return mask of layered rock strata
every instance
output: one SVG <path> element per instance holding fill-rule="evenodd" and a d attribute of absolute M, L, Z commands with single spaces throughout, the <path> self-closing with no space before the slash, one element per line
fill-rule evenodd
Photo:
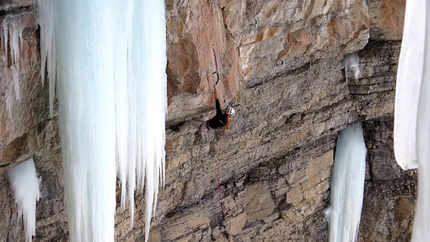
<path fill-rule="evenodd" d="M 416 175 L 414 171 L 404 172 L 396 165 L 393 154 L 392 135 L 395 81 L 402 29 L 404 0 L 280 1 L 166 0 L 169 117 L 166 126 L 166 179 L 164 189 L 160 190 L 158 207 L 152 223 L 150 241 L 299 241 L 325 241 L 328 236 L 328 225 L 323 211 L 329 204 L 330 180 L 337 132 L 353 122 L 364 121 L 366 145 L 368 149 L 366 186 L 359 241 L 409 241 L 416 198 Z M 39 31 L 36 21 L 36 2 L 13 0 L 0 4 L 0 21 L 15 17 L 23 25 L 19 77 L 20 101 L 7 99 L 15 96 L 15 87 L 10 77 L 11 57 L 3 45 L 0 54 L 0 112 L 0 213 L 5 219 L 0 221 L 0 241 L 24 241 L 24 233 L 18 220 L 12 194 L 5 173 L 29 157 L 33 157 L 42 180 L 42 200 L 37 204 L 36 241 L 68 241 L 67 217 L 63 201 L 63 176 L 57 116 L 49 117 L 47 84 L 43 87 L 40 80 Z M 233 100 L 240 104 L 229 131 L 199 133 L 192 129 L 179 134 L 168 128 L 193 117 L 207 118 L 214 114 L 213 73 L 216 69 L 213 50 L 217 53 L 221 83 L 217 86 L 223 106 Z M 135 227 L 130 229 L 129 211 L 117 208 L 115 241 L 143 241 L 144 196 L 136 194 Z M 361 77 L 355 81 L 352 74 L 345 70 L 344 55 L 356 51 L 360 57 Z"/>

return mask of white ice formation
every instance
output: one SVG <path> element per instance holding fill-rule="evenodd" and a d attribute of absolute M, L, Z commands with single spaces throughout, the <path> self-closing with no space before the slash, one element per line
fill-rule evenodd
<path fill-rule="evenodd" d="M 4 49 L 4 56 L 0 56 L 1 60 L 4 64 L 4 73 L 6 73 L 6 76 L 2 77 L 13 81 L 13 90 L 4 90 L 6 93 L 5 101 L 8 112 L 8 117 L 12 119 L 12 110 L 14 102 L 21 100 L 21 92 L 19 83 L 19 79 L 21 56 L 21 51 L 23 42 L 22 33 L 25 26 L 22 22 L 22 16 L 18 14 L 19 15 L 6 15 L 3 20 L 1 24 L 0 33 L 0 49 Z"/>
<path fill-rule="evenodd" d="M 430 225 L 429 221 L 430 213 L 430 178 L 428 174 L 430 170 L 430 128 L 428 122 L 430 118 L 430 7 L 430 3 L 426 0 L 406 1 L 406 8 L 403 37 L 400 56 L 397 76 L 396 91 L 394 137 L 394 146 L 396 161 L 404 170 L 418 168 L 418 196 L 413 228 L 412 241 L 430 241 Z"/>
<path fill-rule="evenodd" d="M 36 173 L 33 159 L 31 158 L 15 167 L 7 173 L 8 179 L 10 183 L 13 190 L 15 199 L 18 209 L 18 216 L 19 220 L 23 219 L 24 223 L 24 228 L 26 236 L 26 241 L 32 241 L 32 236 L 36 235 L 35 234 L 36 222 L 36 203 L 39 199 L 41 195 L 39 187 L 39 180 Z"/>
<path fill-rule="evenodd" d="M 356 241 L 361 215 L 364 191 L 365 167 L 366 153 L 367 151 L 365 146 L 362 126 L 360 122 L 349 126 L 345 129 L 339 132 L 336 148 L 334 164 L 333 165 L 331 187 L 330 208 L 326 210 L 329 215 L 329 242 L 351 242 Z"/>
<path fill-rule="evenodd" d="M 359 59 L 360 61 L 358 54 L 354 52 L 355 53 L 352 53 L 345 55 L 345 74 L 347 84 L 348 82 L 348 76 L 350 71 L 353 73 L 355 80 L 358 80 L 360 76 L 361 71 L 360 68 L 360 64 Z"/>
<path fill-rule="evenodd" d="M 57 87 L 65 180 L 65 199 L 67 208 L 71 241 L 114 241 L 114 229 L 116 174 L 121 181 L 121 201 L 123 208 L 128 200 L 131 216 L 131 224 L 133 224 L 134 190 L 143 192 L 144 186 L 146 203 L 145 235 L 148 240 L 151 217 L 156 208 L 159 182 L 163 182 L 164 166 L 165 121 L 167 105 L 166 80 L 166 43 L 165 10 L 164 1 L 158 0 L 95 1 L 79 0 L 38 0 L 41 29 L 41 56 L 47 59 L 51 96 L 55 95 L 52 88 L 57 76 Z"/>

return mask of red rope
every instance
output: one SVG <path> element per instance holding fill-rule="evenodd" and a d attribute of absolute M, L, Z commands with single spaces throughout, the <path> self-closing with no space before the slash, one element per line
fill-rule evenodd
<path fill-rule="evenodd" d="M 221 164 L 219 156 L 219 150 L 222 143 L 222 138 L 223 136 L 221 135 L 217 149 L 218 170 L 218 175 L 217 179 L 218 183 L 218 188 L 220 196 L 221 210 L 222 208 L 223 217 L 227 231 L 229 237 L 230 235 L 230 226 L 228 226 L 228 222 L 226 214 L 225 207 L 223 200 L 223 193 L 221 187 L 221 177 L 220 168 Z"/>

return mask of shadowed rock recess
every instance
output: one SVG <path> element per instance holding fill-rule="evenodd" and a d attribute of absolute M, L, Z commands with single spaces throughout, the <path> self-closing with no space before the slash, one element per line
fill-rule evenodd
<path fill-rule="evenodd" d="M 158 208 L 151 224 L 150 241 L 277 241 L 328 241 L 328 225 L 323 212 L 329 204 L 331 174 L 337 133 L 351 123 L 362 120 L 368 151 L 364 201 L 358 241 L 410 241 L 416 199 L 417 171 L 403 171 L 395 162 L 393 151 L 393 117 L 396 73 L 402 34 L 405 0 L 381 0 L 293 1 L 271 0 L 264 1 L 242 0 L 166 0 L 168 97 L 168 119 L 166 125 L 166 179 L 164 189 L 160 190 Z M 36 235 L 32 241 L 68 241 L 67 217 L 63 200 L 64 190 L 58 120 L 58 116 L 49 117 L 48 87 L 40 82 L 39 27 L 36 22 L 37 10 L 35 0 L 9 0 L 0 2 L 0 22 L 18 22 L 22 28 L 21 56 L 19 60 L 19 85 L 14 84 L 12 77 L 13 64 L 9 45 L 0 45 L 0 204 L 0 241 L 25 241 L 25 235 L 17 216 L 17 210 L 6 172 L 30 157 L 34 158 L 37 171 L 42 179 L 42 198 L 37 204 Z M 213 49 L 217 52 L 221 81 L 217 88 L 224 106 L 234 99 L 240 105 L 229 129 L 222 134 L 212 131 L 200 134 L 192 130 L 181 133 L 174 132 L 169 128 L 193 117 L 207 118 L 214 114 L 213 76 L 215 69 Z M 130 229 L 129 211 L 117 208 L 115 241 L 144 241 L 144 196 L 136 194 L 135 227 Z M 345 73 L 344 55 L 356 51 L 360 57 L 361 78 L 355 81 L 352 73 Z M 15 97 L 19 88 L 20 100 Z"/>

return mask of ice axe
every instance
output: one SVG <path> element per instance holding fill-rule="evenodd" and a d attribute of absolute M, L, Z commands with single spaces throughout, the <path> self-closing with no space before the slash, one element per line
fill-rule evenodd
<path fill-rule="evenodd" d="M 214 47 L 212 47 L 213 51 L 214 59 L 216 70 L 216 71 L 212 73 L 213 74 L 211 75 L 216 74 L 217 79 L 216 80 L 215 85 L 214 83 L 214 87 L 217 85 L 220 80 L 220 78 L 218 70 L 218 64 L 217 60 L 216 51 Z"/>

